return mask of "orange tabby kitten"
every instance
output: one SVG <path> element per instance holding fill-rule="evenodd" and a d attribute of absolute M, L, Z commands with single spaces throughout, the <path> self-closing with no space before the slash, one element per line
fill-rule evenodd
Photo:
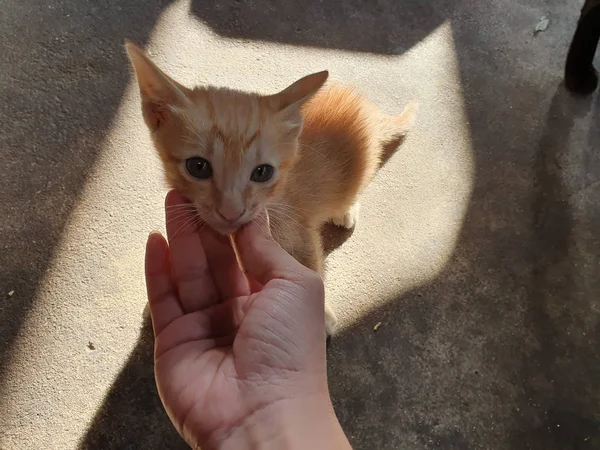
<path fill-rule="evenodd" d="M 412 103 L 399 117 L 389 117 L 380 112 L 369 102 L 351 89 L 334 85 L 321 89 L 328 76 L 326 71 L 306 76 L 277 94 L 266 96 L 223 88 L 207 87 L 186 88 L 165 74 L 134 43 L 126 42 L 126 49 L 135 71 L 141 94 L 143 115 L 163 163 L 168 183 L 194 203 L 200 219 L 222 234 L 234 233 L 240 226 L 251 221 L 265 206 L 269 212 L 274 238 L 301 263 L 322 274 L 324 259 L 319 229 L 327 220 L 347 228 L 355 227 L 358 211 L 358 196 L 372 178 L 380 163 L 385 144 L 406 134 L 412 124 L 416 111 L 416 104 Z M 326 306 L 326 327 L 328 335 L 332 335 L 337 318 L 330 308 Z"/>

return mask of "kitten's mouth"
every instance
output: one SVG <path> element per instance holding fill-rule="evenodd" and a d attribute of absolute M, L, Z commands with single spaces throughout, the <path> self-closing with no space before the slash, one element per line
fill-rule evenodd
<path fill-rule="evenodd" d="M 239 226 L 221 226 L 217 228 L 214 228 L 219 234 L 226 235 L 234 233 L 241 227 Z"/>
<path fill-rule="evenodd" d="M 211 225 L 214 230 L 223 235 L 231 234 L 237 231 L 245 225 L 249 223 L 253 219 L 245 219 L 232 223 L 228 223 L 224 224 L 224 223 L 215 224 Z"/>

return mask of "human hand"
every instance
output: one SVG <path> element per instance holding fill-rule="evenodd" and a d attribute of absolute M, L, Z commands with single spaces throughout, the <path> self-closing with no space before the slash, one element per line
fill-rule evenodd
<path fill-rule="evenodd" d="M 160 397 L 171 420 L 184 439 L 194 448 L 210 449 L 299 448 L 350 448 L 331 407 L 326 377 L 324 317 L 324 287 L 319 275 L 298 263 L 271 238 L 268 227 L 252 223 L 237 233 L 236 242 L 239 257 L 246 270 L 246 275 L 240 270 L 230 240 L 207 228 L 185 227 L 190 215 L 181 215 L 186 200 L 173 190 L 166 196 L 167 241 L 158 233 L 152 233 L 147 241 L 146 260 L 146 280 L 155 336 L 155 375 Z"/>

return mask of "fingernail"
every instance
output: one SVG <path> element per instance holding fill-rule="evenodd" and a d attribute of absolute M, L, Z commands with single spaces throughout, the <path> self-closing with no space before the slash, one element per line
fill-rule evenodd
<path fill-rule="evenodd" d="M 158 235 L 162 236 L 162 233 L 159 231 L 155 229 L 156 230 L 153 230 L 149 233 L 148 238 L 149 238 L 153 235 Z"/>

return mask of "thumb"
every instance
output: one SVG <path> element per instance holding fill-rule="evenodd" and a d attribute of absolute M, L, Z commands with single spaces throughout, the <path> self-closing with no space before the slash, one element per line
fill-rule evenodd
<path fill-rule="evenodd" d="M 235 241 L 240 261 L 245 272 L 250 276 L 263 285 L 274 279 L 286 279 L 292 281 L 299 281 L 305 278 L 311 271 L 299 263 L 276 242 L 271 235 L 268 214 L 265 210 L 251 223 L 238 232 L 235 237 Z"/>

